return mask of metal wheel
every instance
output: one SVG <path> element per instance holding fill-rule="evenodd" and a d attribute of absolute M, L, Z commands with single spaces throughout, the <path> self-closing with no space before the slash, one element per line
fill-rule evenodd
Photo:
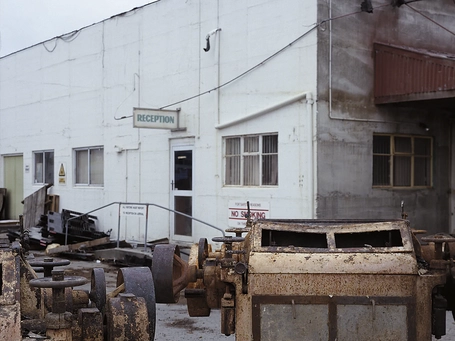
<path fill-rule="evenodd" d="M 100 268 L 93 268 L 91 274 L 91 290 L 89 296 L 90 300 L 94 303 L 100 312 L 104 315 L 105 311 L 106 303 L 106 283 L 104 269 Z"/>
<path fill-rule="evenodd" d="M 184 262 L 181 259 L 178 245 L 164 244 L 156 245 L 153 253 L 152 270 L 156 293 L 156 303 L 174 303 L 178 302 L 180 291 L 186 287 L 186 270 Z"/>
<path fill-rule="evenodd" d="M 118 273 L 117 278 L 117 286 L 124 284 L 125 288 L 124 293 L 129 293 L 133 294 L 137 297 L 141 297 L 145 299 L 149 323 L 150 340 L 154 340 L 156 321 L 156 311 L 155 288 L 152 273 L 148 267 L 133 267 L 131 268 L 121 268 Z"/>
<path fill-rule="evenodd" d="M 198 268 L 201 269 L 203 268 L 203 263 L 208 256 L 209 252 L 208 247 L 208 242 L 206 238 L 200 238 L 198 246 Z"/>

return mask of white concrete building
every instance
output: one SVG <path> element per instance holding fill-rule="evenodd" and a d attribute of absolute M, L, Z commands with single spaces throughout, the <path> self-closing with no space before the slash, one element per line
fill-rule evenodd
<path fill-rule="evenodd" d="M 60 196 L 60 207 L 84 213 L 114 202 L 150 203 L 189 214 L 221 230 L 241 224 L 246 201 L 250 201 L 256 216 L 273 218 L 370 219 L 401 218 L 400 205 L 402 200 L 413 227 L 431 232 L 455 231 L 455 21 L 455 7 L 452 1 L 391 2 L 331 0 L 161 0 L 85 28 L 48 40 L 0 59 L 0 187 L 6 187 L 9 194 L 8 218 L 15 218 L 23 211 L 20 201 L 45 183 L 54 182 L 51 192 Z M 174 242 L 185 243 L 218 236 L 222 233 L 198 221 L 193 222 L 155 206 L 149 206 L 147 237 L 144 217 L 120 217 L 120 239 L 143 241 L 167 238 Z M 113 229 L 112 237 L 118 237 L 119 205 L 115 204 L 96 212 L 103 230 Z"/>
<path fill-rule="evenodd" d="M 315 124 L 316 104 L 313 98 L 316 90 L 316 2 L 290 1 L 192 1 L 162 0 L 38 44 L 0 59 L 0 125 L 1 183 L 9 192 L 8 218 L 17 218 L 22 209 L 20 201 L 45 183 L 55 183 L 49 192 L 60 196 L 60 207 L 85 213 L 113 202 L 152 203 L 189 214 L 221 229 L 236 226 L 244 210 L 241 205 L 249 201 L 258 216 L 277 218 L 313 218 L 315 213 Z M 150 205 L 147 236 L 148 241 L 167 237 L 176 242 L 198 241 L 202 237 L 220 236 L 220 232 L 195 220 L 190 225 L 185 217 L 175 218 L 173 213 Z M 145 218 L 121 216 L 120 239 L 144 241 L 145 236 Z M 112 237 L 117 238 L 118 205 L 113 205 L 96 212 L 103 230 L 113 229 Z M 158 116 L 175 115 L 179 108 L 179 129 L 161 129 Z M 133 127 L 133 108 L 170 110 L 139 111 L 138 122 L 151 128 Z"/>

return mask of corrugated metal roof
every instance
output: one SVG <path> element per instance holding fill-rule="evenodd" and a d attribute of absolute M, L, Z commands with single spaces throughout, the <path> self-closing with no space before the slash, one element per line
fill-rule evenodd
<path fill-rule="evenodd" d="M 455 97 L 455 58 L 446 55 L 401 48 L 375 43 L 374 48 L 375 63 L 374 68 L 374 95 L 376 104 L 423 100 L 436 99 Z"/>

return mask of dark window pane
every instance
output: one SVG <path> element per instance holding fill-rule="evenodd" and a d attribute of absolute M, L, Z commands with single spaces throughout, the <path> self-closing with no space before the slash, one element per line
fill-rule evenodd
<path fill-rule="evenodd" d="M 240 155 L 240 142 L 241 142 L 240 138 L 228 138 L 230 139 L 226 139 L 226 155 Z"/>
<path fill-rule="evenodd" d="M 431 140 L 426 138 L 415 138 L 414 141 L 414 153 L 415 155 L 426 156 L 430 156 L 431 154 Z"/>
<path fill-rule="evenodd" d="M 375 135 L 377 136 L 373 136 L 373 153 L 376 154 L 390 154 L 390 136 L 385 136 Z"/>
<path fill-rule="evenodd" d="M 54 152 L 45 152 L 45 183 L 49 184 L 54 183 Z"/>
<path fill-rule="evenodd" d="M 276 155 L 264 155 L 262 161 L 262 185 L 277 185 L 278 183 L 278 155 L 274 154 Z"/>
<path fill-rule="evenodd" d="M 104 181 L 104 165 L 103 148 L 98 148 L 94 149 L 90 149 L 90 184 L 103 185 Z"/>
<path fill-rule="evenodd" d="M 35 159 L 34 172 L 34 183 L 43 183 L 44 161 L 43 163 L 43 153 L 41 152 L 39 152 L 34 154 Z"/>
<path fill-rule="evenodd" d="M 244 152 L 250 153 L 253 152 L 258 152 L 259 150 L 259 140 L 258 136 L 255 136 L 251 137 L 245 137 L 244 140 Z"/>
<path fill-rule="evenodd" d="M 178 235 L 191 236 L 192 234 L 192 219 L 181 215 L 177 213 L 174 213 L 174 233 Z M 187 215 L 192 216 L 192 197 L 174 196 L 174 206 L 176 211 L 183 213 Z"/>
<path fill-rule="evenodd" d="M 192 150 L 183 150 L 181 151 L 174 151 L 174 168 L 175 190 L 192 190 Z"/>
<path fill-rule="evenodd" d="M 405 156 L 394 156 L 394 186 L 411 186 L 411 157 Z"/>
<path fill-rule="evenodd" d="M 88 171 L 89 164 L 88 159 L 88 150 L 79 150 L 77 151 L 76 152 L 76 183 L 79 184 L 89 184 Z"/>
<path fill-rule="evenodd" d="M 373 158 L 373 185 L 378 186 L 390 186 L 390 156 L 374 155 Z"/>
<path fill-rule="evenodd" d="M 239 156 L 228 156 L 230 157 L 226 157 L 226 178 L 225 180 L 227 185 L 240 185 L 240 173 L 241 167 L 240 163 L 241 157 Z"/>
<path fill-rule="evenodd" d="M 415 157 L 414 164 L 414 185 L 417 186 L 431 186 L 431 170 L 430 166 L 431 162 L 429 157 Z"/>
<path fill-rule="evenodd" d="M 411 138 L 409 137 L 395 137 L 394 141 L 395 143 L 395 152 L 400 153 L 412 153 L 412 149 Z"/>
<path fill-rule="evenodd" d="M 259 186 L 259 155 L 252 155 L 250 156 L 244 156 L 244 174 L 243 185 L 248 186 Z"/>
<path fill-rule="evenodd" d="M 277 153 L 278 151 L 277 135 L 269 135 L 263 137 L 263 141 L 262 152 L 265 153 Z"/>

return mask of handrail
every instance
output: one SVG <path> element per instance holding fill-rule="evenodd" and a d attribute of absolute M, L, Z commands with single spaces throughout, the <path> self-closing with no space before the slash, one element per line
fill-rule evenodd
<path fill-rule="evenodd" d="M 178 211 L 156 204 L 152 203 L 141 203 L 119 202 L 112 202 L 105 205 L 77 216 L 72 217 L 67 220 L 65 224 L 65 245 L 67 245 L 68 233 L 68 222 L 75 219 L 88 215 L 92 213 L 108 207 L 114 205 L 118 204 L 119 206 L 118 226 L 117 239 L 117 247 L 119 247 L 120 239 L 120 209 L 121 205 L 126 205 L 124 204 L 133 205 L 145 205 L 147 208 L 145 232 L 144 250 L 146 250 L 147 244 L 148 219 L 148 207 L 152 206 L 172 212 L 191 219 L 210 227 L 221 232 L 224 238 L 225 236 L 225 231 L 222 229 L 211 224 L 194 217 Z"/>

